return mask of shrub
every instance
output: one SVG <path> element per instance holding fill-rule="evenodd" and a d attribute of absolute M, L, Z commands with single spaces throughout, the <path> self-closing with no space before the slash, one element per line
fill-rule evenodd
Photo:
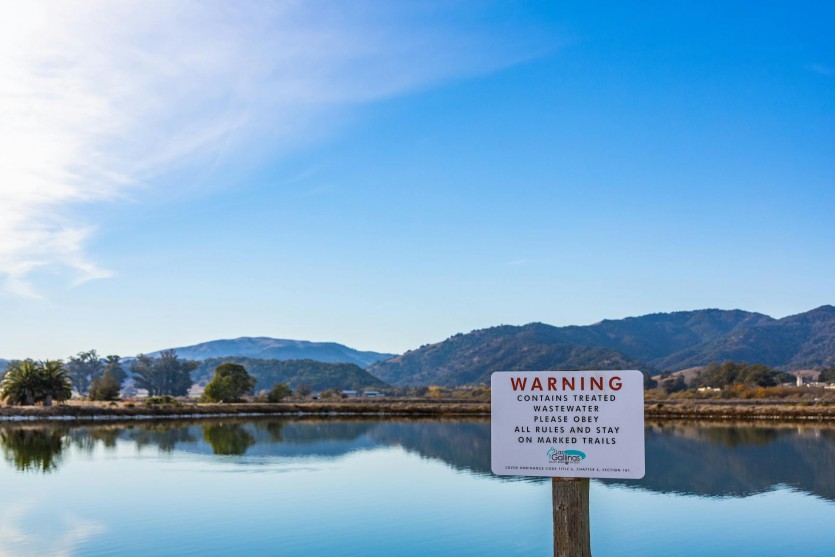
<path fill-rule="evenodd" d="M 292 390 L 285 384 L 279 383 L 272 388 L 267 395 L 267 400 L 272 403 L 277 403 L 288 397 L 292 394 Z"/>
<path fill-rule="evenodd" d="M 178 405 L 179 401 L 173 397 L 169 395 L 159 396 L 149 397 L 145 402 L 149 405 Z"/>
<path fill-rule="evenodd" d="M 119 397 L 121 388 L 118 380 L 109 372 L 105 372 L 101 376 L 94 379 L 93 380 L 89 390 L 88 396 L 91 401 L 111 401 L 115 400 Z"/>

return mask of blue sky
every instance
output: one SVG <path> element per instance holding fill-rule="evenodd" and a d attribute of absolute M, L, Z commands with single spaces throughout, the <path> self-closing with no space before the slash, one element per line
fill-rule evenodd
<path fill-rule="evenodd" d="M 835 302 L 835 43 L 831 37 L 834 11 L 821 3 L 681 3 L 483 2 L 449 3 L 372 2 L 248 3 L 244 6 L 185 2 L 38 3 L 27 9 L 4 4 L 0 74 L 0 144 L 7 156 L 0 160 L 0 357 L 62 357 L 89 348 L 126 355 L 220 338 L 254 335 L 341 342 L 357 348 L 398 352 L 484 326 L 540 321 L 563 326 L 655 312 L 714 307 L 758 311 L 779 317 Z"/>

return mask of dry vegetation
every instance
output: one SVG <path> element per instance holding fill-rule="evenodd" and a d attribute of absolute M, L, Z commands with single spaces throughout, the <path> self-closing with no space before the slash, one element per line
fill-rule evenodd
<path fill-rule="evenodd" d="M 273 415 L 316 416 L 350 415 L 355 416 L 472 417 L 490 415 L 490 400 L 451 398 L 387 398 L 383 399 L 300 400 L 277 403 L 250 402 L 234 404 L 200 403 L 183 399 L 165 399 L 150 403 L 135 401 L 109 402 L 72 401 L 51 407 L 35 406 L 0 406 L 0 420 L 41 419 L 68 420 L 96 420 L 172 418 L 176 417 L 197 418 L 223 415 L 244 417 Z M 769 399 L 747 398 L 726 399 L 714 397 L 695 399 L 672 395 L 663 399 L 652 399 L 648 391 L 645 409 L 647 419 L 677 420 L 686 419 L 713 420 L 798 420 L 835 421 L 835 401 L 801 397 L 797 399 L 790 396 Z M 817 389 L 805 389 L 811 393 Z"/>
<path fill-rule="evenodd" d="M 136 402 L 109 402 L 71 401 L 65 404 L 50 407 L 36 406 L 10 406 L 0 407 L 0 418 L 34 419 L 43 418 L 60 419 L 143 418 L 178 417 L 204 417 L 224 415 L 384 415 L 437 416 L 484 416 L 490 413 L 490 402 L 447 399 L 433 400 L 399 399 L 356 399 L 325 401 L 292 401 L 277 403 L 240 403 L 236 404 L 202 403 L 176 399 L 172 399 L 158 403 Z"/>
<path fill-rule="evenodd" d="M 645 406 L 645 418 L 650 419 L 677 420 L 686 419 L 730 421 L 748 420 L 757 421 L 765 420 L 788 421 L 835 421 L 835 403 L 796 403 L 771 400 L 766 401 L 742 400 L 705 400 L 667 399 L 665 400 L 647 400 Z"/>
<path fill-rule="evenodd" d="M 654 389 L 646 392 L 645 398 L 655 400 L 692 400 L 696 401 L 717 400 L 750 400 L 771 401 L 783 403 L 807 404 L 835 404 L 835 389 L 828 389 L 820 387 L 789 387 L 785 386 L 765 387 L 738 384 L 713 391 L 700 391 L 693 389 L 671 393 L 667 393 L 664 389 Z"/>

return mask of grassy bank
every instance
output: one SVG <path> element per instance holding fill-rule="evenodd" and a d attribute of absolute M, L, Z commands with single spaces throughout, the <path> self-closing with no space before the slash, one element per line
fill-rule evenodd
<path fill-rule="evenodd" d="M 754 401 L 746 399 L 736 400 L 667 400 L 661 401 L 647 400 L 645 404 L 645 419 L 670 420 L 692 420 L 737 421 L 747 420 L 760 421 L 820 421 L 835 422 L 835 404 L 825 404 L 799 403 L 774 400 L 758 400 Z"/>
<path fill-rule="evenodd" d="M 490 403 L 449 400 L 433 401 L 418 399 L 356 400 L 336 401 L 296 401 L 277 403 L 244 403 L 232 404 L 181 402 L 162 404 L 150 404 L 139 402 L 117 402 L 113 403 L 78 401 L 48 407 L 36 406 L 10 406 L 0 407 L 0 420 L 31 419 L 95 419 L 197 417 L 275 415 L 360 415 L 364 416 L 397 415 L 434 417 L 451 416 L 490 416 Z"/>
<path fill-rule="evenodd" d="M 223 404 L 184 402 L 164 404 L 150 404 L 139 402 L 100 403 L 83 401 L 75 401 L 49 407 L 35 406 L 0 406 L 0 420 L 32 420 L 43 419 L 66 420 L 140 419 L 187 417 L 286 415 L 319 415 L 450 417 L 490 416 L 490 402 L 480 401 L 407 399 L 372 400 L 296 401 L 277 403 L 257 403 Z M 646 400 L 645 415 L 648 420 L 707 420 L 728 421 L 745 420 L 768 421 L 835 421 L 835 405 L 792 403 L 780 401 L 723 400 L 719 401 L 689 400 Z"/>

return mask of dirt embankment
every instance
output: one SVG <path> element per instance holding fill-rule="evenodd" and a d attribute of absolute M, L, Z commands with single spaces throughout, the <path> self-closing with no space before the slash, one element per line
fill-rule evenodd
<path fill-rule="evenodd" d="M 115 403 L 100 403 L 76 401 L 48 407 L 36 406 L 0 406 L 0 420 L 50 419 L 55 420 L 89 420 L 192 417 L 283 415 L 364 415 L 455 416 L 486 416 L 490 414 L 490 402 L 478 402 L 448 400 L 435 401 L 400 399 L 385 400 L 327 401 L 307 401 L 272 403 L 246 403 L 226 404 L 181 402 L 173 404 Z"/>
<path fill-rule="evenodd" d="M 97 420 L 187 418 L 230 416 L 282 416 L 303 415 L 326 416 L 332 415 L 371 416 L 457 417 L 490 416 L 490 403 L 485 401 L 404 399 L 372 400 L 308 401 L 265 403 L 218 404 L 183 402 L 174 404 L 114 403 L 100 403 L 77 401 L 49 407 L 33 406 L 0 406 L 0 421 L 35 420 Z M 820 421 L 835 422 L 835 405 L 828 404 L 810 405 L 772 401 L 725 400 L 721 401 L 661 401 L 647 400 L 645 406 L 645 415 L 648 420 L 705 420 L 728 421 L 746 420 L 767 421 Z"/>
<path fill-rule="evenodd" d="M 693 400 L 675 401 L 650 401 L 645 402 L 645 417 L 649 419 L 670 420 L 686 420 L 690 419 L 703 420 L 726 421 L 752 420 L 759 421 L 822 421 L 835 422 L 835 404 L 810 404 L 773 401 L 724 400 L 720 401 L 697 401 Z"/>

